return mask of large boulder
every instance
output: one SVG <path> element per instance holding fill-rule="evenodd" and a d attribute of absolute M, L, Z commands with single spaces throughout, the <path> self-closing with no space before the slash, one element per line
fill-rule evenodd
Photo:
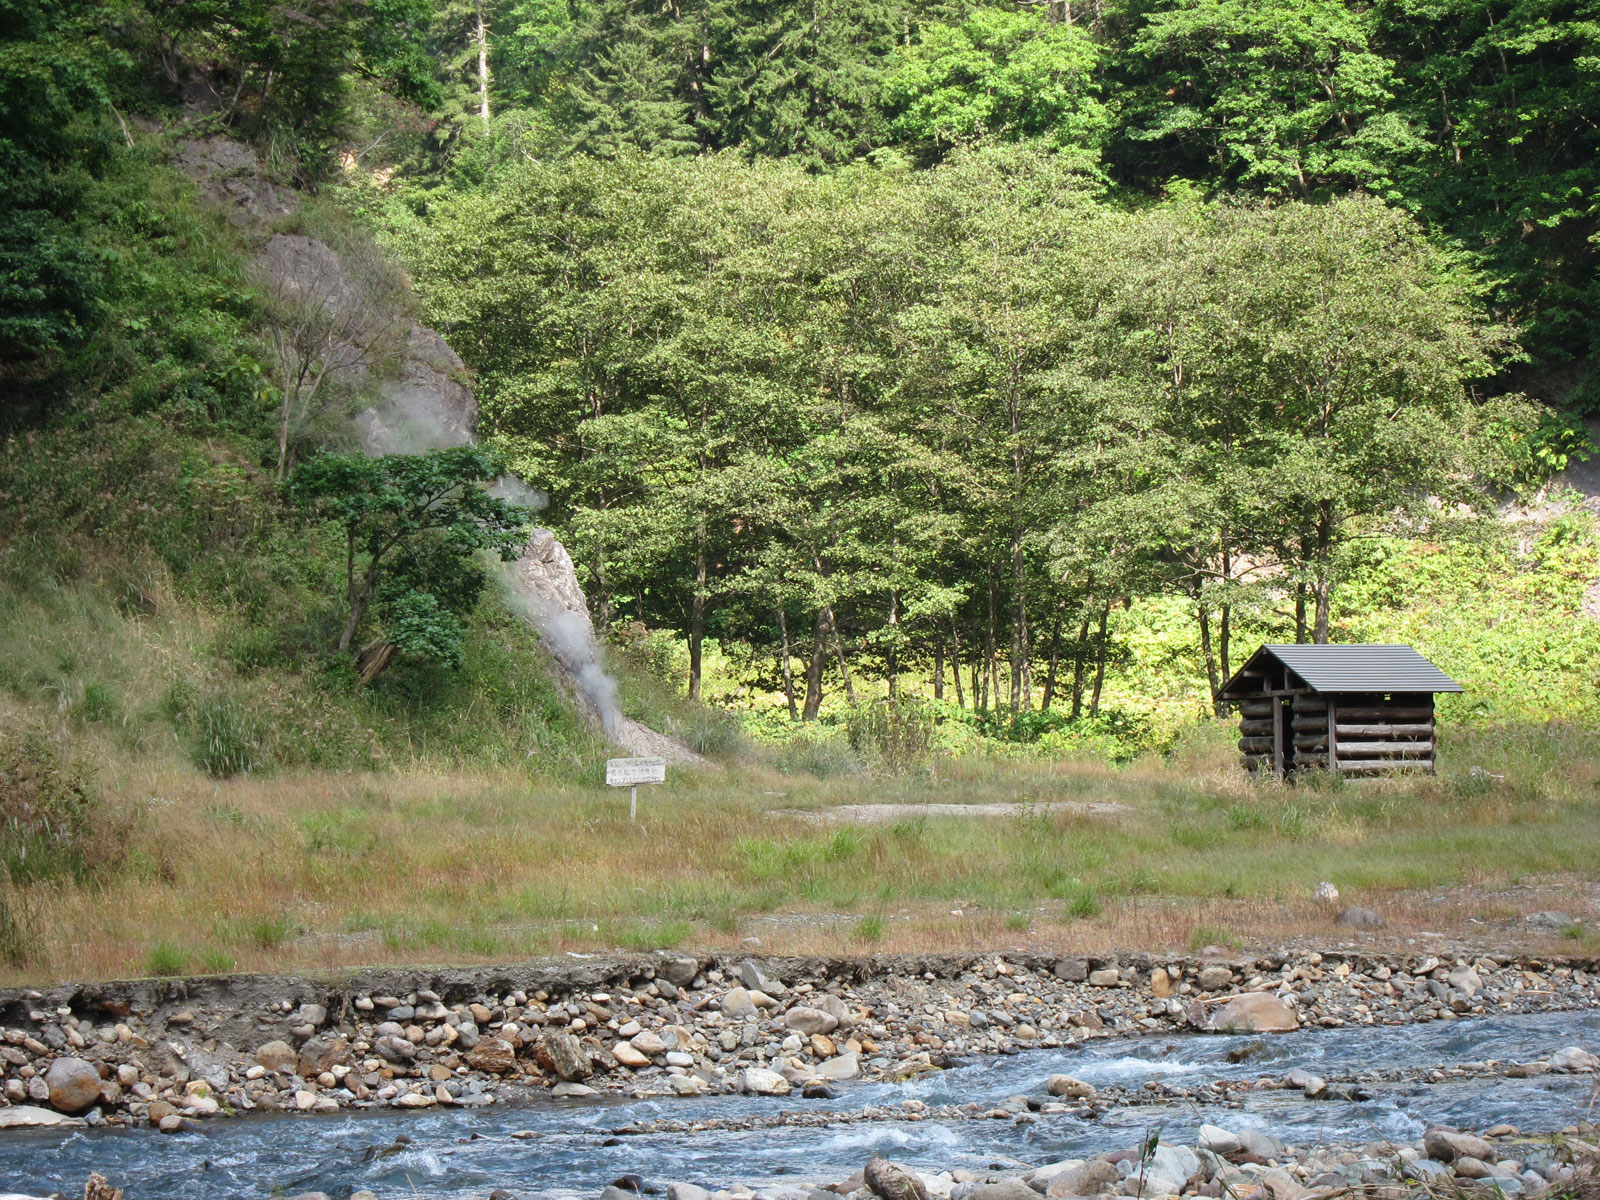
<path fill-rule="evenodd" d="M 1148 1197 L 1180 1194 L 1188 1180 L 1200 1172 L 1201 1164 L 1198 1156 L 1192 1149 L 1160 1142 L 1148 1160 L 1135 1170 L 1130 1178 L 1142 1180 L 1138 1195 Z"/>
<path fill-rule="evenodd" d="M 1493 1162 L 1497 1156 L 1493 1144 L 1482 1138 L 1443 1126 L 1435 1126 L 1424 1130 L 1423 1145 L 1429 1157 L 1442 1162 L 1451 1162 L 1459 1158 L 1472 1158 L 1487 1163 Z"/>
<path fill-rule="evenodd" d="M 886 1159 L 875 1157 L 868 1160 L 863 1170 L 863 1179 L 870 1191 L 882 1200 L 928 1200 L 927 1189 L 916 1173 Z"/>
<path fill-rule="evenodd" d="M 1085 1197 L 1095 1195 L 1118 1181 L 1119 1175 L 1117 1168 L 1109 1162 L 1096 1159 L 1067 1169 L 1052 1176 L 1047 1183 L 1045 1195 L 1055 1200 L 1066 1197 Z"/>
<path fill-rule="evenodd" d="M 270 1071 L 280 1071 L 292 1074 L 297 1068 L 299 1055 L 289 1044 L 279 1038 L 265 1043 L 256 1050 L 255 1057 L 257 1064 Z"/>
<path fill-rule="evenodd" d="M 838 1027 L 838 1019 L 831 1014 L 820 1009 L 806 1006 L 797 1006 L 790 1009 L 785 1013 L 784 1022 L 789 1029 L 807 1036 L 815 1034 L 829 1034 Z"/>
<path fill-rule="evenodd" d="M 535 1056 L 541 1067 L 558 1075 L 561 1079 L 571 1082 L 589 1077 L 594 1070 L 587 1050 L 574 1036 L 563 1031 L 553 1031 L 544 1035 L 536 1045 Z"/>
<path fill-rule="evenodd" d="M 1092 1099 L 1097 1093 L 1095 1086 L 1065 1074 L 1054 1074 L 1047 1079 L 1046 1090 L 1052 1096 L 1070 1099 Z"/>
<path fill-rule="evenodd" d="M 995 1182 L 979 1185 L 967 1194 L 967 1200 L 1038 1200 L 1038 1193 L 1020 1178 L 1008 1178 Z"/>
<path fill-rule="evenodd" d="M 1202 1009 L 1204 1027 L 1217 1032 L 1248 1033 L 1290 1031 L 1299 1028 L 1298 1016 L 1284 1001 L 1270 992 L 1241 993 L 1214 1007 L 1207 1013 Z"/>
<path fill-rule="evenodd" d="M 792 1089 L 790 1081 L 776 1071 L 752 1066 L 743 1072 L 743 1087 L 750 1094 L 779 1096 L 788 1095 Z"/>
<path fill-rule="evenodd" d="M 504 1074 L 515 1070 L 516 1066 L 515 1049 L 502 1037 L 491 1037 L 480 1040 L 464 1057 L 465 1063 L 474 1070 L 497 1074 Z"/>
<path fill-rule="evenodd" d="M 101 1092 L 101 1079 L 95 1067 L 82 1059 L 68 1057 L 55 1060 L 46 1072 L 45 1082 L 49 1090 L 49 1102 L 55 1109 L 68 1114 L 76 1114 L 84 1111 L 99 1101 Z"/>

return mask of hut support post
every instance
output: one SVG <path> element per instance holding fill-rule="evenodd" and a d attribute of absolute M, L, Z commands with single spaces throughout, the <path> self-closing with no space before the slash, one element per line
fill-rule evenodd
<path fill-rule="evenodd" d="M 1281 697 L 1274 696 L 1272 700 L 1273 742 L 1273 766 L 1275 774 L 1281 778 L 1285 776 L 1284 748 L 1283 705 Z"/>
<path fill-rule="evenodd" d="M 1337 749 L 1337 703 L 1335 698 L 1330 695 L 1327 704 L 1327 769 L 1332 772 L 1337 773 L 1339 769 Z"/>

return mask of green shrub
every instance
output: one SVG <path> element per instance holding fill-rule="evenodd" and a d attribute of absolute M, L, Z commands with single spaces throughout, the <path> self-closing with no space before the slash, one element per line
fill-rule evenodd
<path fill-rule="evenodd" d="M 936 717 L 932 707 L 920 701 L 900 697 L 880 699 L 852 710 L 846 721 L 847 738 L 851 749 L 859 753 L 875 755 L 889 772 L 897 774 L 905 772 L 925 759 L 933 743 Z"/>
<path fill-rule="evenodd" d="M 185 973 L 189 960 L 189 954 L 181 948 L 167 941 L 159 941 L 149 951 L 146 961 L 147 974 L 160 977 L 177 976 Z"/>
<path fill-rule="evenodd" d="M 863 769 L 862 762 L 845 739 L 823 734 L 796 736 L 781 746 L 776 756 L 776 764 L 779 770 L 787 774 L 809 774 L 818 779 L 824 779 L 859 774 Z"/>
<path fill-rule="evenodd" d="M 874 914 L 863 917 L 857 922 L 853 934 L 856 941 L 864 943 L 874 943 L 882 940 L 884 933 L 884 922 L 881 916 Z"/>
<path fill-rule="evenodd" d="M 14 884 L 67 877 L 81 884 L 117 866 L 123 860 L 126 826 L 114 818 L 103 802 L 91 768 L 83 762 L 65 757 L 55 743 L 41 731 L 24 729 L 0 733 L 0 868 Z"/>
<path fill-rule="evenodd" d="M 1090 919 L 1100 916 L 1103 910 L 1102 904 L 1097 893 L 1092 887 L 1080 883 L 1072 885 L 1066 902 L 1065 909 L 1067 916 L 1073 919 Z"/>
<path fill-rule="evenodd" d="M 263 765 L 261 751 L 261 730 L 254 713 L 230 694 L 214 693 L 201 699 L 192 713 L 193 727 L 190 754 L 196 765 L 213 777 L 225 778 L 257 769 Z"/>

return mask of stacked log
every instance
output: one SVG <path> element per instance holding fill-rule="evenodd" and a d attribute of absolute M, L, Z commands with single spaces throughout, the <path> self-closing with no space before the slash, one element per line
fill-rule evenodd
<path fill-rule="evenodd" d="M 1297 766 L 1303 770 L 1329 767 L 1329 735 L 1333 735 L 1334 763 L 1342 776 L 1356 777 L 1415 770 L 1432 771 L 1434 767 L 1434 726 L 1432 696 L 1406 696 L 1389 699 L 1379 696 L 1332 697 L 1332 721 L 1329 716 L 1329 697 L 1295 697 L 1291 726 Z"/>
<path fill-rule="evenodd" d="M 1273 707 L 1276 702 L 1269 698 L 1246 700 L 1238 704 L 1240 727 L 1239 749 L 1241 753 L 1241 766 L 1252 773 L 1272 769 Z"/>

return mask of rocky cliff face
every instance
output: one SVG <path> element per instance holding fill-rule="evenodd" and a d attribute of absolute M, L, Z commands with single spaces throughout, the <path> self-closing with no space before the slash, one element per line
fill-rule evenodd
<path fill-rule="evenodd" d="M 502 574 L 507 603 L 540 631 L 565 689 L 610 740 L 630 753 L 662 756 L 678 764 L 712 765 L 680 743 L 623 716 L 616 702 L 616 683 L 606 672 L 587 604 L 568 551 L 550 530 L 535 527 L 522 554 Z M 384 298 L 371 295 L 373 285 L 321 240 L 301 235 L 269 232 L 269 225 L 299 208 L 298 195 L 265 179 L 250 147 L 226 139 L 210 138 L 183 143 L 175 162 L 233 222 L 263 234 L 255 265 L 260 276 L 283 295 L 312 300 L 333 310 L 383 306 Z M 478 412 L 464 364 L 437 331 L 416 323 L 391 304 L 378 322 L 348 322 L 344 327 L 356 332 L 369 326 L 394 340 L 395 351 L 375 388 L 377 400 L 354 415 L 352 427 L 367 454 L 413 453 L 469 443 L 474 439 Z"/>

